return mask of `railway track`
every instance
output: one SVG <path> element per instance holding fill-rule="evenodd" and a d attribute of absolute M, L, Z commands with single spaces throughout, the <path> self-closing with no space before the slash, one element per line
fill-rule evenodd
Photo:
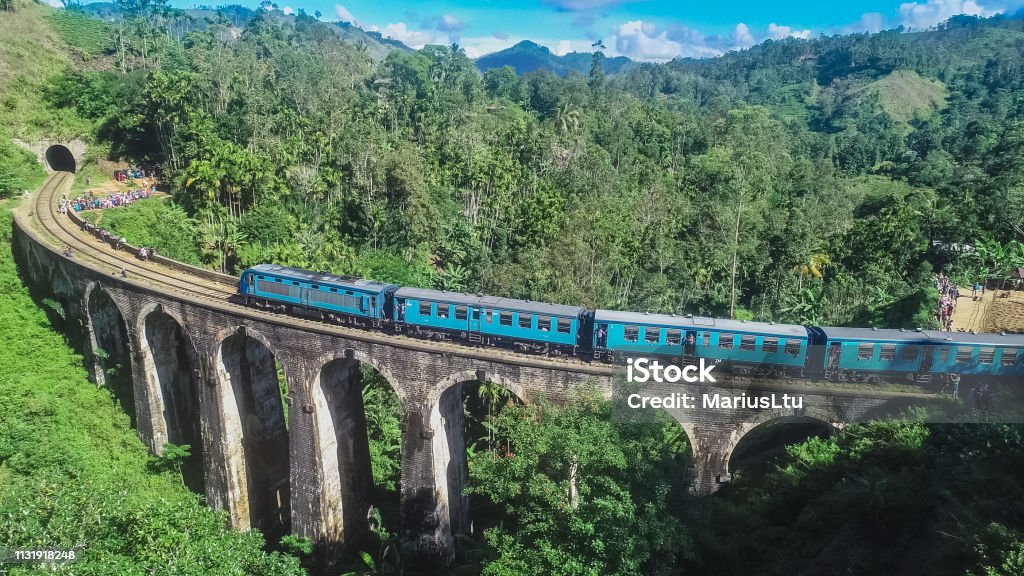
<path fill-rule="evenodd" d="M 195 268 L 164 258 L 167 266 L 151 260 L 143 261 L 135 256 L 134 249 L 117 251 L 108 244 L 85 232 L 68 217 L 57 212 L 59 195 L 69 190 L 74 177 L 70 172 L 56 172 L 48 179 L 36 194 L 32 206 L 36 226 L 26 225 L 44 234 L 53 251 L 59 255 L 68 245 L 73 249 L 75 260 L 97 271 L 109 273 L 120 281 L 152 292 L 167 294 L 181 301 L 231 314 L 238 317 L 359 341 L 436 354 L 443 354 L 519 366 L 569 371 L 603 377 L 613 376 L 620 372 L 619 368 L 601 363 L 593 363 L 572 357 L 551 358 L 524 354 L 498 348 L 475 348 L 448 342 L 429 341 L 402 335 L 335 325 L 304 318 L 249 307 L 237 302 L 237 286 L 235 278 Z M 765 380 L 751 381 L 745 378 L 722 374 L 722 384 L 762 390 L 827 393 L 840 396 L 858 396 L 869 388 L 875 396 L 900 397 L 925 395 L 905 390 L 880 391 L 874 386 L 863 387 L 847 383 L 813 382 L 802 380 Z M 119 276 L 121 267 L 128 273 L 127 279 Z"/>
<path fill-rule="evenodd" d="M 499 349 L 470 348 L 452 343 L 426 341 L 405 336 L 338 326 L 283 314 L 254 309 L 232 301 L 237 294 L 237 284 L 197 277 L 150 261 L 141 261 L 130 251 L 116 251 L 108 244 L 90 235 L 74 224 L 68 216 L 57 212 L 59 196 L 69 190 L 74 176 L 67 172 L 55 172 L 36 193 L 32 206 L 38 230 L 44 233 L 53 250 L 58 253 L 71 246 L 74 259 L 95 270 L 117 276 L 119 280 L 157 292 L 169 292 L 180 300 L 255 320 L 368 342 L 434 353 L 441 353 L 489 361 L 541 368 L 566 370 L 608 377 L 616 372 L 614 367 L 589 363 L 575 358 L 550 359 L 525 355 Z M 118 277 L 122 268 L 128 273 L 127 279 Z"/>

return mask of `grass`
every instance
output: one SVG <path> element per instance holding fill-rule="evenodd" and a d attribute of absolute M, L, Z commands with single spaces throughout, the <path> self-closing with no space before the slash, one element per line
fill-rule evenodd
<path fill-rule="evenodd" d="M 47 16 L 54 12 L 53 8 L 24 0 L 14 0 L 15 12 L 4 12 L 0 20 L 0 118 L 0 124 L 9 137 L 31 140 L 46 136 L 64 139 L 84 136 L 90 133 L 91 125 L 70 111 L 53 109 L 45 103 L 44 93 L 53 78 L 66 70 L 70 61 L 63 42 L 47 23 Z"/>
<path fill-rule="evenodd" d="M 868 90 L 878 94 L 881 106 L 894 120 L 907 122 L 917 117 L 926 117 L 946 106 L 947 89 L 940 81 L 925 78 L 911 70 L 898 70 L 866 86 Z"/>
<path fill-rule="evenodd" d="M 82 560 L 75 565 L 75 574 L 184 574 L 235 575 L 248 574 L 301 575 L 296 559 L 262 551 L 262 539 L 258 532 L 242 533 L 226 529 L 226 514 L 204 508 L 200 496 L 188 491 L 174 472 L 154 471 L 154 462 L 129 425 L 129 418 L 116 404 L 108 391 L 89 384 L 82 360 L 51 327 L 45 313 L 37 307 L 19 278 L 10 248 L 12 200 L 0 204 L 0 343 L 0 483 L 0 547 L 81 548 Z M 11 576 L 38 573 L 32 566 L 9 566 Z"/>
<path fill-rule="evenodd" d="M 55 10 L 46 17 L 49 23 L 59 36 L 75 54 L 84 60 L 103 54 L 112 49 L 111 32 L 110 25 L 97 18 L 76 10 Z"/>

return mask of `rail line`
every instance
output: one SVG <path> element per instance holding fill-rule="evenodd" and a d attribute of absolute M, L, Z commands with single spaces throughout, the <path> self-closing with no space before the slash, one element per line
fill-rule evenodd
<path fill-rule="evenodd" d="M 61 190 L 69 190 L 74 177 L 72 173 L 56 172 L 39 188 L 32 205 L 35 218 L 48 238 L 40 238 L 57 255 L 68 245 L 77 251 L 73 259 L 97 271 L 108 270 L 116 277 L 124 267 L 129 277 L 116 279 L 157 296 L 170 295 L 178 300 L 238 317 L 303 330 L 308 332 L 405 349 L 519 366 L 572 372 L 604 377 L 613 376 L 619 372 L 618 367 L 585 361 L 574 357 L 551 358 L 528 355 L 497 348 L 476 348 L 447 342 L 429 341 L 398 334 L 388 334 L 357 328 L 335 325 L 285 314 L 251 308 L 233 300 L 237 295 L 236 278 L 198 268 L 163 257 L 143 261 L 136 258 L 138 247 L 127 246 L 121 251 L 83 231 L 81 227 L 71 222 L 72 218 L 57 213 L 57 197 Z M 849 383 L 761 380 L 753 381 L 724 373 L 720 379 L 723 385 L 736 385 L 748 389 L 801 392 L 825 392 L 839 396 L 859 396 L 868 388 L 875 397 L 922 397 L 928 394 L 899 390 L 881 391 L 874 387 L 860 387 Z M 23 225 L 23 229 L 36 228 L 30 222 Z"/>
<path fill-rule="evenodd" d="M 110 270 L 112 276 L 118 274 L 123 267 L 129 276 L 118 280 L 157 294 L 172 292 L 174 297 L 190 303 L 254 320 L 372 343 L 426 352 L 442 353 L 469 358 L 531 367 L 570 371 L 610 377 L 616 371 L 615 367 L 588 363 L 575 358 L 550 359 L 528 356 L 500 349 L 472 348 L 444 342 L 426 341 L 396 334 L 384 334 L 361 329 L 338 326 L 278 313 L 255 309 L 230 301 L 237 293 L 237 285 L 183 273 L 150 261 L 144 262 L 133 256 L 136 248 L 128 246 L 125 251 L 117 251 L 72 224 L 69 217 L 57 213 L 57 198 L 60 191 L 69 189 L 74 174 L 56 171 L 38 190 L 32 205 L 35 217 L 55 253 L 59 253 L 68 245 L 73 249 L 74 259 L 97 271 Z"/>

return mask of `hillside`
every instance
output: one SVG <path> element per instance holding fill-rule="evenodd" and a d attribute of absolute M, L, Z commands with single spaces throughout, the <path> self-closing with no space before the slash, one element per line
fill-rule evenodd
<path fill-rule="evenodd" d="M 591 67 L 592 57 L 590 53 L 573 52 L 562 56 L 555 55 L 548 48 L 530 41 L 522 41 L 509 48 L 483 56 L 475 60 L 476 67 L 482 72 L 491 69 L 507 66 L 513 67 L 518 75 L 542 69 L 548 70 L 563 77 L 572 71 L 587 75 Z M 605 74 L 613 74 L 626 70 L 635 65 L 629 58 L 621 56 L 612 58 L 604 58 L 603 66 Z"/>
<path fill-rule="evenodd" d="M 412 51 L 409 47 L 399 41 L 389 38 L 385 38 L 378 32 L 367 31 L 348 22 L 325 23 L 344 41 L 359 46 L 363 46 L 372 60 L 381 61 L 393 50 Z M 222 17 L 233 27 L 240 30 L 248 24 L 256 14 L 256 10 L 239 5 L 233 4 L 212 8 L 206 7 L 185 9 L 181 12 L 191 20 L 190 24 L 182 28 L 182 32 L 204 29 L 207 21 Z M 115 21 L 122 17 L 122 11 L 115 2 L 95 2 L 81 6 L 84 12 L 104 21 Z M 275 16 L 283 21 L 292 23 L 300 16 L 275 13 Z"/>
<path fill-rule="evenodd" d="M 928 79 L 911 70 L 897 70 L 866 86 L 867 91 L 877 95 L 881 106 L 893 119 L 906 122 L 918 117 L 924 118 L 945 107 L 948 93 L 945 86 L 938 80 Z"/>

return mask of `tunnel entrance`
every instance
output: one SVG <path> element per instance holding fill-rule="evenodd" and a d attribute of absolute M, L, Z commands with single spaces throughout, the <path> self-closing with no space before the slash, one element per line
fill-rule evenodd
<path fill-rule="evenodd" d="M 236 334 L 225 340 L 221 347 L 219 373 L 224 388 L 223 409 L 231 490 L 239 494 L 235 508 L 236 520 L 242 523 L 239 528 L 256 528 L 262 531 L 269 542 L 277 542 L 280 537 L 290 532 L 290 468 L 288 422 L 283 399 L 287 392 L 286 380 L 271 350 L 259 340 L 244 334 Z"/>
<path fill-rule="evenodd" d="M 331 540 L 353 544 L 358 542 L 371 531 L 393 533 L 398 531 L 400 499 L 399 490 L 401 463 L 401 403 L 390 382 L 370 365 L 353 358 L 340 358 L 327 363 L 320 371 L 317 385 L 313 392 L 326 497 L 325 510 L 327 532 Z"/>
<path fill-rule="evenodd" d="M 178 322 L 166 313 L 155 311 L 146 316 L 143 347 L 143 358 L 150 391 L 158 391 L 162 402 L 162 414 L 168 442 L 177 445 L 189 445 L 190 455 L 183 464 L 181 471 L 186 486 L 198 493 L 202 493 L 204 488 L 202 461 L 202 446 L 197 386 L 190 357 L 191 346 Z"/>
<path fill-rule="evenodd" d="M 740 476 L 756 476 L 768 472 L 779 458 L 785 455 L 787 446 L 800 443 L 815 437 L 824 438 L 832 434 L 833 428 L 829 423 L 810 417 L 788 417 L 769 421 L 758 426 L 744 436 L 733 451 L 728 464 L 730 472 L 734 474 L 734 480 Z"/>
<path fill-rule="evenodd" d="M 129 415 L 133 429 L 137 427 L 130 355 L 126 325 L 117 306 L 109 294 L 101 288 L 95 288 L 89 294 L 87 304 L 91 330 L 91 343 L 96 360 L 95 377 L 97 385 L 106 385 L 122 408 Z"/>
<path fill-rule="evenodd" d="M 52 145 L 45 151 L 45 158 L 47 166 L 55 171 L 62 171 L 76 173 L 76 162 L 74 156 L 68 148 L 62 145 Z"/>

